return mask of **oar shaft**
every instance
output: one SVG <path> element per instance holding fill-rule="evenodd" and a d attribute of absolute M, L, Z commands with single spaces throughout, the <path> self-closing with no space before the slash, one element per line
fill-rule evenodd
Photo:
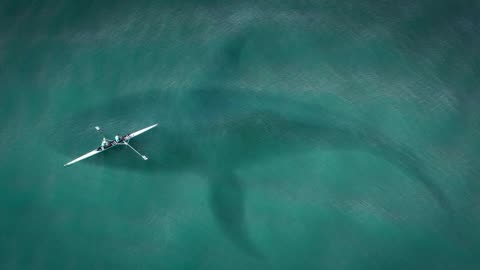
<path fill-rule="evenodd" d="M 147 160 L 147 157 L 138 152 L 137 150 L 130 145 L 129 144 L 128 142 L 125 142 L 123 143 L 129 147 L 140 156 L 145 160 Z"/>
<path fill-rule="evenodd" d="M 103 138 L 106 138 L 105 135 L 100 127 L 96 126 L 95 129 L 101 134 Z M 106 139 L 109 140 L 110 142 L 110 139 Z"/>

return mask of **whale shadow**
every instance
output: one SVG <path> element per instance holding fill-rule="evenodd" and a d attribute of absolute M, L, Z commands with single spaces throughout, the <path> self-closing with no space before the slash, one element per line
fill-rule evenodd
<path fill-rule="evenodd" d="M 156 122 L 160 123 L 157 128 L 131 141 L 132 145 L 150 158 L 146 163 L 133 153 L 119 155 L 119 151 L 130 151 L 118 147 L 83 162 L 93 166 L 100 166 L 129 171 L 139 171 L 146 174 L 192 171 L 203 175 L 209 179 L 210 193 L 210 206 L 219 226 L 233 243 L 249 254 L 262 257 L 248 234 L 245 209 L 245 193 L 247 189 L 242 181 L 235 176 L 234 169 L 258 163 L 281 155 L 287 156 L 298 152 L 309 151 L 313 148 L 318 149 L 347 149 L 367 152 L 394 165 L 412 179 L 420 182 L 428 191 L 436 202 L 449 214 L 453 211 L 446 196 L 429 175 L 425 164 L 414 152 L 407 147 L 388 138 L 366 122 L 324 109 L 320 104 L 299 102 L 284 97 L 242 89 L 220 88 L 204 88 L 191 90 L 188 95 L 177 96 L 166 91 L 151 91 L 141 95 L 135 95 L 116 98 L 100 106 L 88 108 L 84 111 L 66 116 L 61 126 L 55 128 L 55 135 L 49 144 L 56 150 L 66 155 L 85 152 L 87 143 L 94 143 L 94 130 L 88 139 L 79 138 L 80 144 L 71 144 L 72 136 L 77 131 L 82 134 L 86 133 L 85 127 L 90 127 L 96 123 L 106 123 L 109 130 L 132 128 L 129 132 Z M 137 107 L 147 108 L 142 111 L 142 124 L 125 121 L 108 122 L 119 116 L 123 119 L 136 119 Z"/>

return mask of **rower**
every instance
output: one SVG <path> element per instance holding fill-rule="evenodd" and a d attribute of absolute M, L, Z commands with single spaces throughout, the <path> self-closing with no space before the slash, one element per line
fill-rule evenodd
<path fill-rule="evenodd" d="M 104 149 L 108 144 L 108 140 L 107 142 L 106 138 L 103 138 L 101 145 L 102 150 L 104 150 Z"/>
<path fill-rule="evenodd" d="M 118 144 L 121 140 L 121 137 L 117 134 L 115 137 L 115 140 Z"/>

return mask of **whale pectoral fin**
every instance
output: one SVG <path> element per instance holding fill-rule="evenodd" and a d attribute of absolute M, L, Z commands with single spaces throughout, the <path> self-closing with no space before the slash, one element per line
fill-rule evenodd
<path fill-rule="evenodd" d="M 231 171 L 228 172 L 217 173 L 211 174 L 210 193 L 210 204 L 215 218 L 220 227 L 230 240 L 237 246 L 251 255 L 257 257 L 262 257 L 249 237 L 245 217 L 245 194 L 243 185 L 236 175 Z"/>

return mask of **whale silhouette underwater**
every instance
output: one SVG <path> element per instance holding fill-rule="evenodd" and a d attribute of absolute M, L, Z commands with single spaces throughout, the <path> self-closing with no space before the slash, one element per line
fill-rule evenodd
<path fill-rule="evenodd" d="M 85 129 L 106 123 L 106 130 L 123 131 L 127 132 L 158 121 L 159 126 L 153 131 L 132 142 L 150 157 L 146 163 L 134 155 L 114 155 L 115 149 L 102 157 L 96 156 L 82 162 L 90 164 L 127 170 L 140 170 L 144 172 L 173 172 L 192 171 L 209 178 L 210 207 L 219 226 L 234 244 L 252 256 L 262 257 L 262 252 L 258 250 L 248 234 L 245 218 L 245 188 L 235 171 L 239 168 L 278 156 L 316 149 L 347 149 L 367 152 L 394 165 L 413 181 L 419 181 L 443 210 L 447 213 L 452 211 L 446 196 L 427 172 L 426 166 L 418 156 L 407 147 L 391 140 L 367 123 L 354 117 L 331 111 L 314 102 L 300 101 L 282 96 L 245 89 L 232 89 L 213 87 L 184 92 L 166 91 L 152 91 L 141 94 L 115 98 L 106 102 L 66 116 L 61 126 L 55 128 L 55 138 L 50 144 L 68 159 L 87 150 L 80 144 L 71 144 L 72 135 L 85 133 Z M 137 121 L 134 127 L 132 121 Z"/>

